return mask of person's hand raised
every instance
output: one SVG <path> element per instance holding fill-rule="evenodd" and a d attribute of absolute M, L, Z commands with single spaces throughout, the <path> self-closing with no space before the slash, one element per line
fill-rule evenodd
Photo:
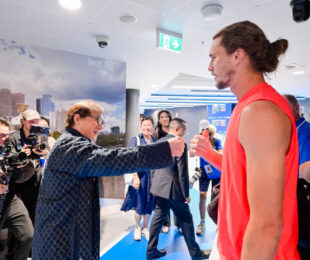
<path fill-rule="evenodd" d="M 204 130 L 203 135 L 195 135 L 193 139 L 191 140 L 190 151 L 190 157 L 198 156 L 202 156 L 202 153 L 200 152 L 210 149 L 211 143 L 210 145 L 209 136 L 208 130 Z"/>

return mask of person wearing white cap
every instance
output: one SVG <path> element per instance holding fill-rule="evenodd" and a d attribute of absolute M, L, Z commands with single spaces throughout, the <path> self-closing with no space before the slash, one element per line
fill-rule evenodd
<path fill-rule="evenodd" d="M 206 203 L 207 193 L 210 181 L 212 182 L 212 188 L 219 183 L 220 179 L 220 172 L 214 167 L 207 162 L 202 158 L 200 156 L 200 162 L 199 164 L 201 173 L 202 173 L 199 179 L 199 186 L 200 194 L 199 207 L 201 220 L 199 225 L 197 226 L 196 233 L 198 235 L 203 235 L 205 229 L 205 225 Z M 222 144 L 220 139 L 215 138 L 216 128 L 214 125 L 210 124 L 208 120 L 201 120 L 199 123 L 199 134 L 203 134 L 204 130 L 209 130 L 209 139 L 214 149 L 221 153 L 222 150 Z"/>
<path fill-rule="evenodd" d="M 31 159 L 23 168 L 15 168 L 12 175 L 9 185 L 9 192 L 7 196 L 6 220 L 8 223 L 9 232 L 13 235 L 9 237 L 12 241 L 8 243 L 9 247 L 8 248 L 7 259 L 27 259 L 31 250 L 34 229 L 33 228 L 34 216 L 36 201 L 40 180 L 40 160 L 38 156 L 38 159 Z M 29 138 L 30 130 L 32 124 L 37 124 L 40 117 L 39 112 L 30 109 L 23 112 L 21 121 L 22 127 L 18 130 L 10 134 L 4 144 L 11 147 L 11 153 L 24 152 L 29 156 L 32 152 L 30 148 L 30 142 Z M 14 244 L 15 246 L 10 246 Z"/>

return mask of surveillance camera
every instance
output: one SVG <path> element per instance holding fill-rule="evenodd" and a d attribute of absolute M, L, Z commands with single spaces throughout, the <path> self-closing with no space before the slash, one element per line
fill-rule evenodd
<path fill-rule="evenodd" d="M 301 22 L 305 21 L 309 18 L 310 14 L 310 0 L 292 0 L 290 3 L 291 7 L 292 5 L 293 18 L 295 22 Z"/>
<path fill-rule="evenodd" d="M 108 46 L 109 42 L 109 37 L 105 35 L 100 35 L 96 37 L 96 41 L 98 44 L 100 48 L 104 48 Z"/>

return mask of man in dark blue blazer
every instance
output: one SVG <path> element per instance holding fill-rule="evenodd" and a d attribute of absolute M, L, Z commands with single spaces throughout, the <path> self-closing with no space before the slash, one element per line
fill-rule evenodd
<path fill-rule="evenodd" d="M 166 251 L 157 249 L 160 231 L 170 209 L 173 211 L 176 216 L 181 229 L 190 254 L 193 259 L 208 259 L 210 252 L 209 250 L 201 250 L 195 239 L 193 220 L 188 203 L 190 202 L 189 189 L 188 161 L 187 156 L 187 150 L 186 145 L 183 154 L 177 158 L 173 158 L 174 162 L 171 167 L 157 170 L 152 173 L 152 181 L 151 192 L 156 196 L 155 201 L 156 206 L 150 229 L 150 237 L 147 249 L 147 259 L 152 259 L 159 258 L 165 255 Z M 181 137 L 185 134 L 186 128 L 186 122 L 179 118 L 174 118 L 169 125 L 169 132 L 167 136 L 161 138 L 159 142 L 168 140 L 177 136 Z"/>
<path fill-rule="evenodd" d="M 91 260 L 99 259 L 100 230 L 99 225 L 99 201 L 98 176 L 117 176 L 126 173 L 167 167 L 173 163 L 173 157 L 182 155 L 184 145 L 184 140 L 177 138 L 161 143 L 137 147 L 133 149 L 127 148 L 108 149 L 98 146 L 94 143 L 104 124 L 102 117 L 103 109 L 97 104 L 90 101 L 81 101 L 72 106 L 68 111 L 66 117 L 66 130 L 56 142 L 51 151 L 49 156 L 40 189 L 36 214 L 32 260 L 39 260 L 43 259 L 54 260 L 64 259 L 77 260 Z"/>

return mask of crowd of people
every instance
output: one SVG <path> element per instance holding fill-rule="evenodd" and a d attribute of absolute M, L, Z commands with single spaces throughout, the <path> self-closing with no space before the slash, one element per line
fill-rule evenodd
<path fill-rule="evenodd" d="M 66 114 L 66 129 L 51 148 L 48 141 L 43 150 L 34 145 L 29 131 L 33 125 L 48 125 L 48 121 L 43 118 L 33 109 L 22 112 L 21 129 L 11 133 L 9 121 L 0 118 L 0 147 L 10 147 L 10 151 L 28 158 L 9 168 L 1 167 L 2 180 L 0 184 L 1 202 L 1 228 L 7 228 L 9 234 L 3 248 L 7 247 L 6 259 L 23 260 L 31 255 L 34 260 L 43 259 L 99 259 L 99 203 L 98 176 L 117 176 L 133 172 L 133 181 L 126 194 L 122 210 L 135 210 L 135 220 L 134 239 L 139 241 L 143 235 L 148 241 L 146 259 L 159 258 L 167 254 L 164 249 L 158 249 L 159 233 L 170 231 L 170 208 L 175 215 L 175 223 L 184 237 L 190 256 L 194 259 L 248 260 L 263 259 L 310 259 L 309 193 L 310 183 L 310 125 L 299 112 L 299 106 L 295 96 L 288 95 L 282 96 L 264 81 L 264 74 L 276 70 L 280 57 L 288 47 L 288 41 L 282 38 L 271 43 L 258 26 L 248 21 L 228 25 L 214 36 L 210 51 L 210 68 L 218 89 L 230 88 L 239 101 L 234 109 L 228 126 L 224 148 L 215 135 L 216 129 L 206 121 L 200 122 L 198 134 L 194 136 L 188 149 L 182 137 L 188 125 L 182 118 L 173 118 L 169 110 L 163 110 L 158 113 L 157 124 L 154 131 L 153 117 L 143 117 L 141 121 L 141 133 L 131 139 L 129 148 L 107 149 L 94 144 L 103 127 L 103 108 L 93 101 L 81 101 L 73 105 Z M 191 200 L 189 193 L 188 150 L 190 156 L 201 157 L 199 164 L 201 169 L 199 206 L 201 220 L 195 232 L 200 236 L 205 230 L 206 195 L 210 181 L 213 186 L 221 182 L 218 206 L 218 233 L 212 250 L 202 250 L 196 241 L 192 215 L 188 205 Z M 149 226 L 152 210 L 154 214 Z"/>

